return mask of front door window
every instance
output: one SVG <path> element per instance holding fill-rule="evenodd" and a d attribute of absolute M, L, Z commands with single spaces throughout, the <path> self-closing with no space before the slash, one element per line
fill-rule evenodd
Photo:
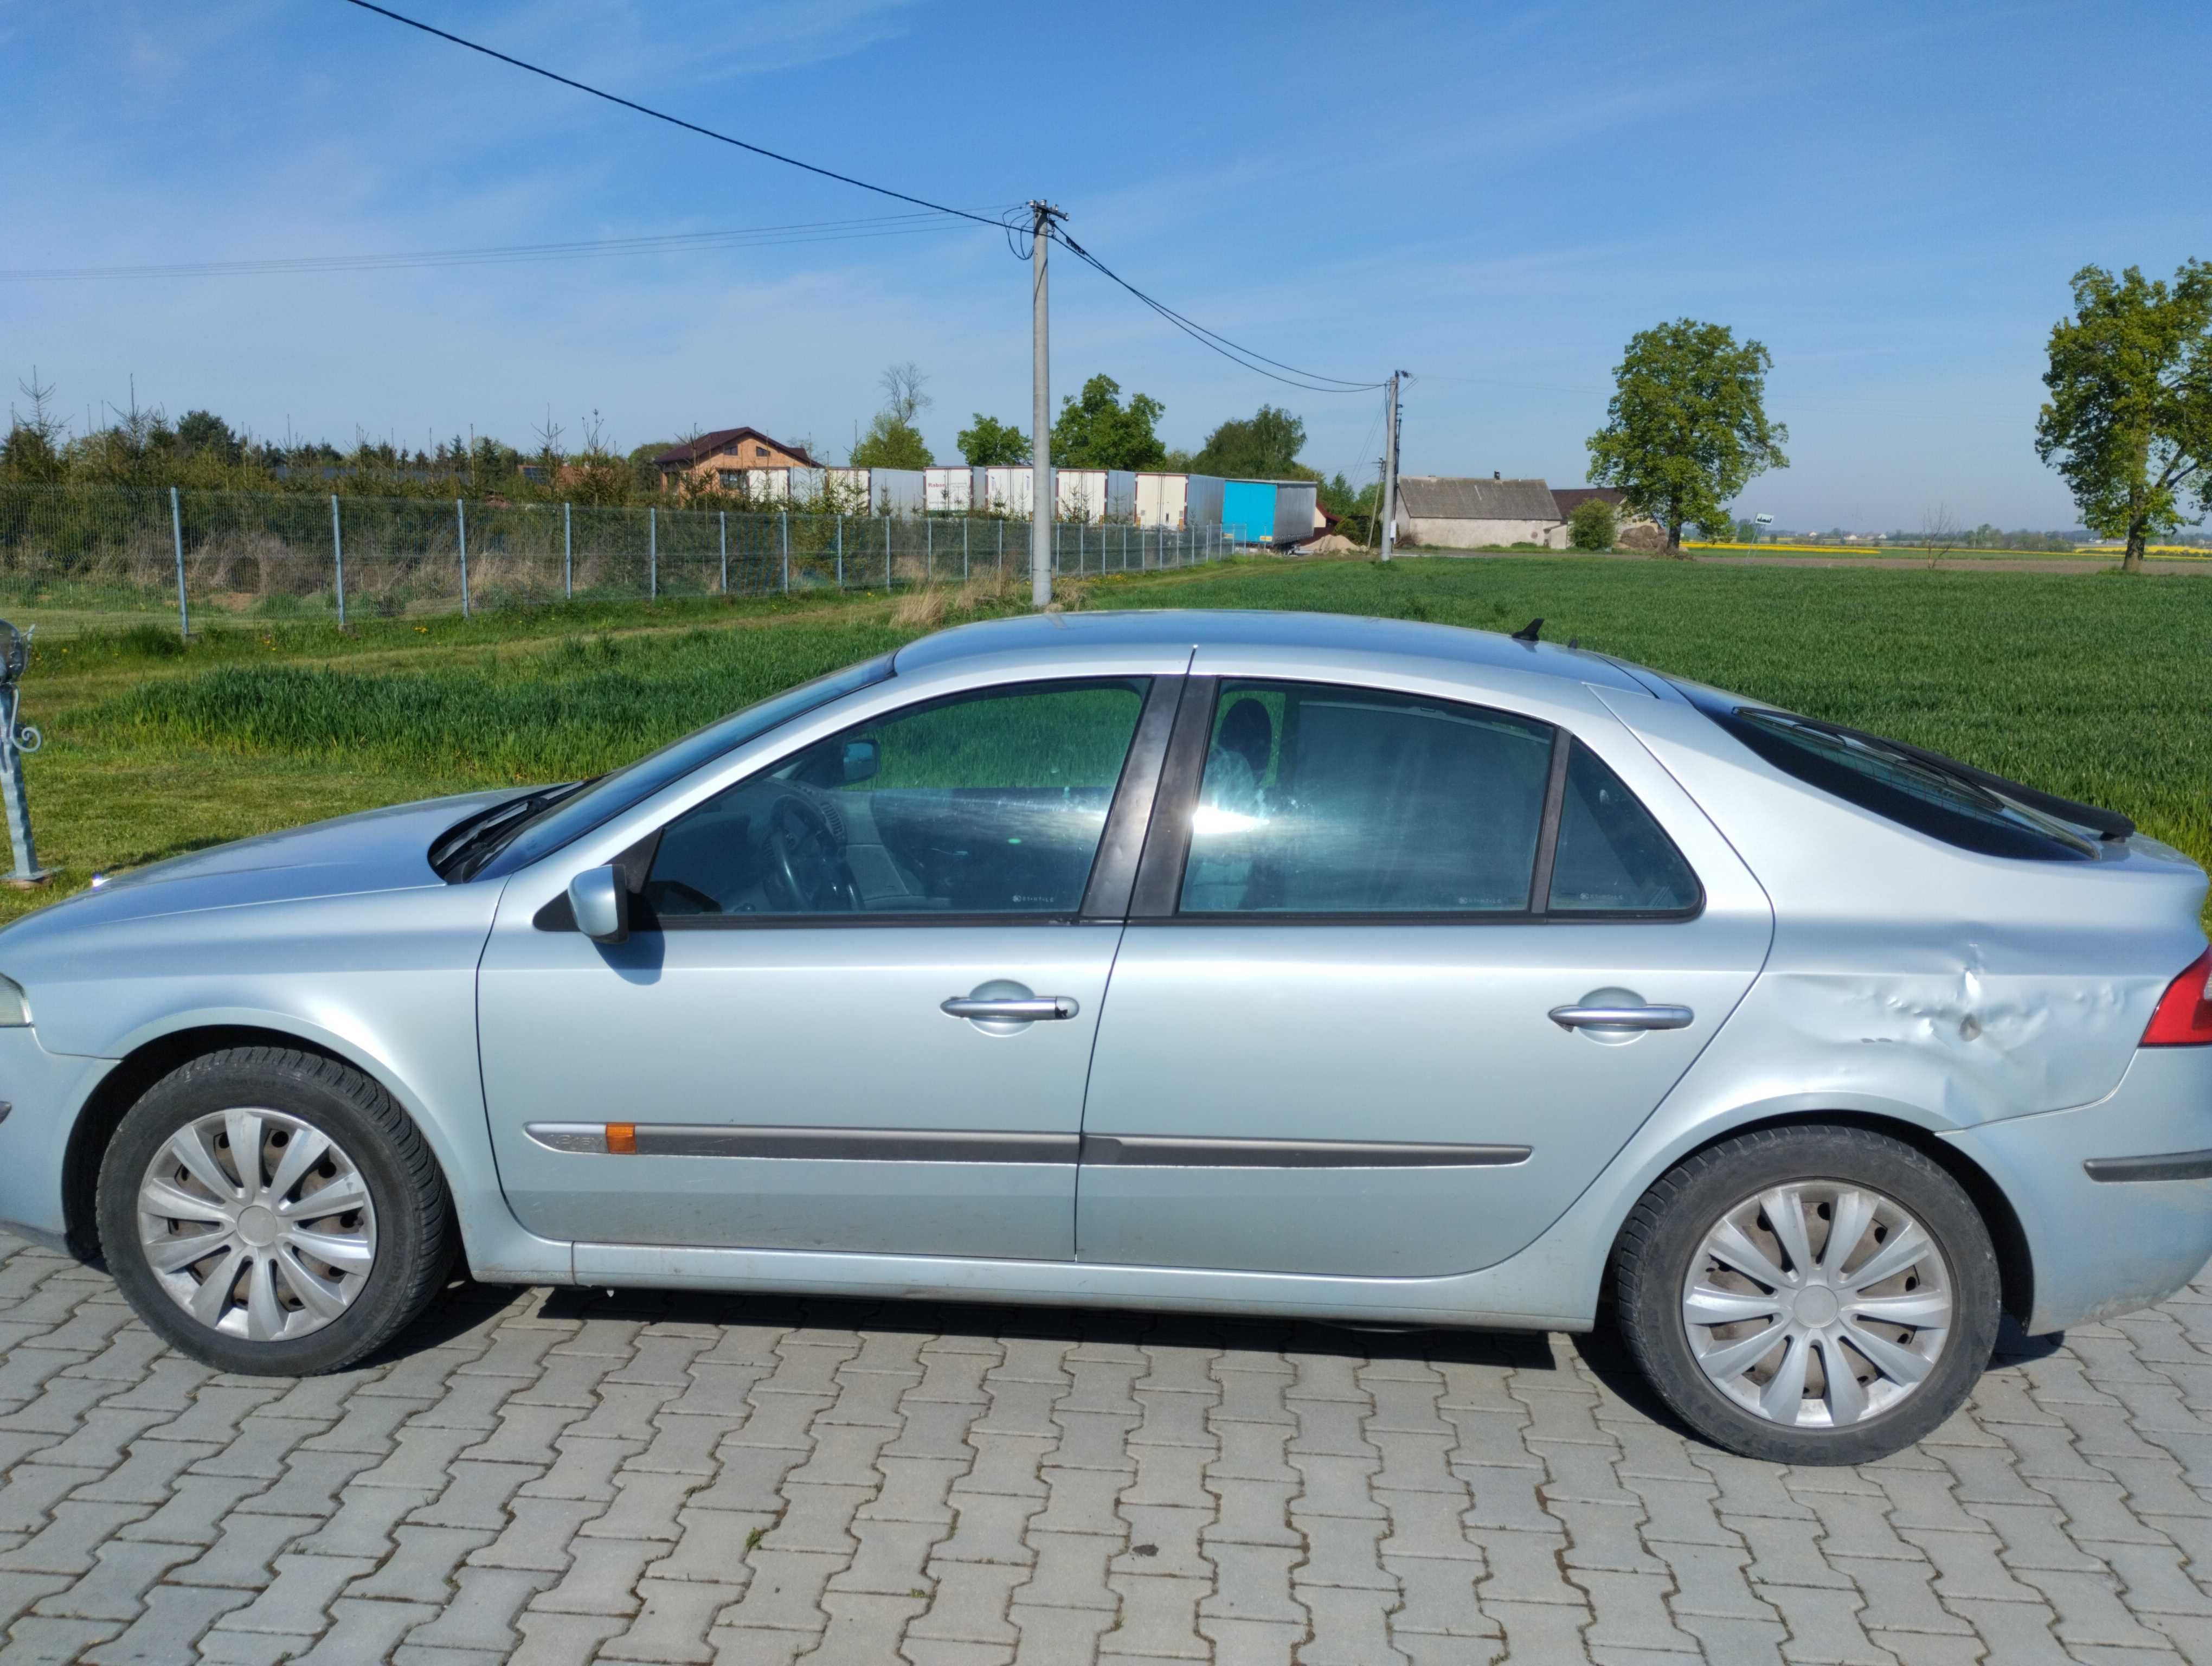
<path fill-rule="evenodd" d="M 664 830 L 643 891 L 645 905 L 663 925 L 676 927 L 791 916 L 1070 917 L 1077 912 L 1148 687 L 1145 678 L 1020 685 L 931 702 L 831 735 L 695 807 Z"/>

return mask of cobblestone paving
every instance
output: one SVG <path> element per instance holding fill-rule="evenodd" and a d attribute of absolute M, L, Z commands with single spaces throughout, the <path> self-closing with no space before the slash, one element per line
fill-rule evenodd
<path fill-rule="evenodd" d="M 1119 1314 L 459 1288 L 391 1359 L 344 1376 L 290 1383 L 221 1376 L 163 1349 L 96 1270 L 0 1238 L 0 1661 L 219 1662 L 823 1662 L 952 1666 L 1147 1659 L 1230 1663 L 1732 1662 L 2212 1662 L 2212 1281 L 2148 1314 L 2007 1352 L 1966 1412 L 1915 1451 L 1858 1469 L 1788 1469 L 1729 1458 L 1655 1420 L 1614 1356 L 1564 1339 L 1449 1332 L 1388 1335 Z"/>

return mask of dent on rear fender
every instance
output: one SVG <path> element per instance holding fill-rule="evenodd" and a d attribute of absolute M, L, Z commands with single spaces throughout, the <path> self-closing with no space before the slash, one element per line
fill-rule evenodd
<path fill-rule="evenodd" d="M 1991 975 L 1977 945 L 1969 943 L 1947 973 L 1869 974 L 1773 970 L 1762 978 L 1757 994 L 1761 1019 L 1778 1026 L 1792 1053 L 1814 1069 L 1808 1085 L 1896 1094 L 1955 1125 L 2087 1104 L 2108 1094 L 2122 1077 L 2157 994 L 2143 980 Z"/>

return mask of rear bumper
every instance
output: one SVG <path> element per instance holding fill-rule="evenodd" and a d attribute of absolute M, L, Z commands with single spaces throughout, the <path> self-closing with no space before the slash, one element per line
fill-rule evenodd
<path fill-rule="evenodd" d="M 2212 1047 L 2139 1049 L 2115 1091 L 2099 1102 L 2076 1109 L 2008 1118 L 1944 1136 L 1996 1181 L 2019 1216 L 2033 1269 L 2032 1308 L 2023 1329 L 2035 1335 L 2107 1318 L 2155 1304 L 2185 1286 L 2212 1258 Z"/>

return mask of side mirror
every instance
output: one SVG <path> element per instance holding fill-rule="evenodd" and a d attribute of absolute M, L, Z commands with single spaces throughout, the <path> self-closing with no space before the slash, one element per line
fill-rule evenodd
<path fill-rule="evenodd" d="M 584 871 L 571 879 L 567 892 L 579 930 L 593 940 L 608 944 L 624 942 L 629 933 L 627 887 L 615 866 L 605 866 Z"/>
<path fill-rule="evenodd" d="M 880 768 L 880 744 L 872 736 L 844 741 L 842 753 L 842 783 L 848 786 L 866 781 L 878 774 Z"/>

